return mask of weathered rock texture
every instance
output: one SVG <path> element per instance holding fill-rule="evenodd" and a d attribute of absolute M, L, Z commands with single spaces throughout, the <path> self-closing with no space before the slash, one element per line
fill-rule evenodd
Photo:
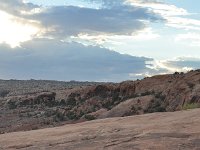
<path fill-rule="evenodd" d="M 115 150 L 124 150 L 122 149 L 131 150 L 182 150 L 196 150 L 200 149 L 200 109 L 192 109 L 194 110 L 185 111 L 158 113 L 141 115 L 128 117 L 118 118 L 103 119 L 75 124 L 52 128 L 43 129 L 32 131 L 11 133 L 5 134 L 0 135 L 0 149 L 4 150 L 5 149 L 18 149 L 37 150 L 41 149 L 56 150 Z"/>

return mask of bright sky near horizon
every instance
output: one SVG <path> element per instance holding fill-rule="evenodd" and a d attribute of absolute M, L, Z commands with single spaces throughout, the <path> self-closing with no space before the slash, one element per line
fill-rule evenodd
<path fill-rule="evenodd" d="M 187 0 L 75 0 L 14 0 L 10 1 L 6 0 L 0 0 L 0 17 L 1 21 L 0 28 L 0 78 L 7 79 L 13 78 L 22 79 L 28 79 L 32 78 L 39 79 L 68 80 L 84 80 L 107 81 L 119 81 L 131 79 L 135 79 L 156 74 L 160 74 L 171 73 L 175 71 L 185 71 L 200 68 L 200 0 L 195 0 L 191 1 Z"/>

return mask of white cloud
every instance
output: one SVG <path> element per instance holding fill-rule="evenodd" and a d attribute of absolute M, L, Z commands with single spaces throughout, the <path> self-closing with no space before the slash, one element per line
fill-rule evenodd
<path fill-rule="evenodd" d="M 168 20 L 167 25 L 172 27 L 188 30 L 195 30 L 200 31 L 200 20 L 192 19 L 188 18 L 174 17 L 169 17 L 167 18 Z"/>
<path fill-rule="evenodd" d="M 132 6 L 139 6 L 144 8 L 148 8 L 148 9 L 153 11 L 154 13 L 159 14 L 166 20 L 166 25 L 172 27 L 180 29 L 191 30 L 200 30 L 200 21 L 197 19 L 191 19 L 190 16 L 193 15 L 186 10 L 182 8 L 180 8 L 174 5 L 172 5 L 154 0 L 147 0 L 149 1 L 141 0 L 127 0 L 127 2 L 131 3 Z"/>
<path fill-rule="evenodd" d="M 122 45 L 127 41 L 135 41 L 133 42 L 139 41 L 143 41 L 156 39 L 161 36 L 156 33 L 154 33 L 152 28 L 146 28 L 142 30 L 136 32 L 131 35 L 98 35 L 80 34 L 77 36 L 72 36 L 71 39 L 72 40 L 77 42 L 84 43 L 87 45 L 106 45 L 113 46 Z"/>
<path fill-rule="evenodd" d="M 39 25 L 39 23 L 30 21 L 31 20 L 27 20 L 10 15 L 0 10 L 0 18 L 1 22 L 0 27 L 0 43 L 6 43 L 10 45 L 13 47 L 19 46 L 21 42 L 24 42 L 29 40 L 33 38 L 31 37 L 38 35 L 40 30 Z"/>
<path fill-rule="evenodd" d="M 200 47 L 200 33 L 188 33 L 184 34 L 180 34 L 176 36 L 175 41 L 177 42 L 181 42 L 188 45 L 198 47 Z"/>
<path fill-rule="evenodd" d="M 190 14 L 185 10 L 186 9 L 176 7 L 175 5 L 172 5 L 161 2 L 159 2 L 155 0 L 147 0 L 149 1 L 141 0 L 127 0 L 127 2 L 128 2 L 133 6 L 138 6 L 148 8 L 155 12 L 156 13 L 161 14 L 161 15 L 166 17 L 167 16 L 181 16 Z"/>
<path fill-rule="evenodd" d="M 150 77 L 154 75 L 155 74 L 153 74 L 149 72 L 146 72 L 142 73 L 136 74 L 138 73 L 134 74 L 136 73 L 130 73 L 129 76 L 133 78 L 141 79 L 145 77 Z"/>
<path fill-rule="evenodd" d="M 158 73 L 173 73 L 177 71 L 178 72 L 186 72 L 191 70 L 200 68 L 200 58 L 196 57 L 190 57 L 182 56 L 184 57 L 179 57 L 169 60 L 154 60 L 151 68 L 150 66 L 149 68 L 153 69 Z"/>

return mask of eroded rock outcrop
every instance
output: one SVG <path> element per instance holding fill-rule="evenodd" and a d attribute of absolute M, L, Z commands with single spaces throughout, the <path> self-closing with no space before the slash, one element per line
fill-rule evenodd
<path fill-rule="evenodd" d="M 57 90 L 50 92 L 45 92 L 33 94 L 32 95 L 12 96 L 1 97 L 0 106 L 1 104 L 0 115 L 4 114 L 0 119 L 5 124 L 0 124 L 0 132 L 6 128 L 6 132 L 13 131 L 18 131 L 18 129 L 9 130 L 14 125 L 22 126 L 25 124 L 33 124 L 33 120 L 36 125 L 40 125 L 37 128 L 53 126 L 69 123 L 74 123 L 101 118 L 120 117 L 156 112 L 175 111 L 184 109 L 184 106 L 188 104 L 192 104 L 196 107 L 200 105 L 200 70 L 195 71 L 191 71 L 185 74 L 183 73 L 178 73 L 166 75 L 159 75 L 141 80 L 133 81 L 127 81 L 120 83 L 107 83 L 82 87 L 79 87 L 67 89 Z"/>
<path fill-rule="evenodd" d="M 34 95 L 18 96 L 10 97 L 8 98 L 6 104 L 10 109 L 13 109 L 18 107 L 29 106 L 39 105 L 52 106 L 55 104 L 55 99 L 56 93 L 52 92 L 43 92 L 45 93 L 41 93 Z"/>

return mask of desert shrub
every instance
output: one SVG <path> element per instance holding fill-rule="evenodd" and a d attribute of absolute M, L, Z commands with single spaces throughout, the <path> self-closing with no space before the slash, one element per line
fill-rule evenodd
<path fill-rule="evenodd" d="M 60 112 L 57 112 L 56 115 L 56 119 L 59 121 L 64 121 L 64 114 Z"/>
<path fill-rule="evenodd" d="M 95 120 L 96 119 L 95 116 L 91 115 L 85 115 L 85 119 L 90 120 Z"/>
<path fill-rule="evenodd" d="M 73 107 L 76 105 L 76 101 L 75 98 L 71 97 L 69 97 L 66 101 L 66 105 Z"/>
<path fill-rule="evenodd" d="M 198 72 L 200 72 L 200 69 L 195 70 Z"/>
<path fill-rule="evenodd" d="M 134 98 L 140 97 L 140 95 L 135 93 L 135 94 L 128 95 L 123 97 L 122 101 L 129 99 Z M 141 95 L 142 95 L 142 94 L 141 93 Z"/>
<path fill-rule="evenodd" d="M 179 75 L 180 73 L 179 72 L 175 72 L 174 75 Z"/>
<path fill-rule="evenodd" d="M 66 103 L 64 99 L 60 99 L 62 100 L 59 102 L 59 105 L 64 106 L 66 105 Z"/>
<path fill-rule="evenodd" d="M 0 90 L 0 97 L 4 97 L 8 95 L 9 93 L 9 91 L 7 90 Z"/>
<path fill-rule="evenodd" d="M 134 106 L 131 106 L 131 110 L 125 113 L 125 115 L 124 113 L 122 117 L 136 115 L 140 114 L 139 113 L 138 111 L 139 111 L 140 108 L 141 110 L 141 107 L 136 105 L 137 106 L 132 105 Z"/>
<path fill-rule="evenodd" d="M 136 94 L 131 95 L 130 98 L 135 98 L 140 96 L 136 93 Z"/>
<path fill-rule="evenodd" d="M 117 101 L 120 100 L 119 93 L 115 92 L 116 93 L 113 93 L 112 99 L 113 101 Z"/>
<path fill-rule="evenodd" d="M 79 119 L 77 115 L 73 112 L 71 111 L 70 111 L 65 115 L 71 120 L 75 120 Z"/>
<path fill-rule="evenodd" d="M 143 111 L 146 113 L 161 112 L 166 112 L 166 107 L 163 101 L 159 99 L 156 99 L 152 100 L 149 104 L 149 105 L 146 110 Z"/>
<path fill-rule="evenodd" d="M 17 107 L 16 102 L 12 100 L 10 100 L 10 102 L 9 100 L 7 104 L 9 109 L 16 109 Z"/>
<path fill-rule="evenodd" d="M 187 103 L 183 105 L 182 109 L 184 110 L 191 109 L 200 108 L 200 104 L 198 103 Z"/>
<path fill-rule="evenodd" d="M 46 117 L 50 117 L 56 115 L 57 111 L 56 113 L 56 110 L 51 109 L 47 109 L 44 113 L 44 114 Z"/>
<path fill-rule="evenodd" d="M 35 125 L 35 126 L 32 127 L 31 130 L 38 130 L 39 128 L 39 127 Z"/>
<path fill-rule="evenodd" d="M 193 96 L 190 102 L 190 104 L 193 103 L 197 103 L 199 101 L 200 97 L 200 95 L 196 95 L 194 96 Z"/>
<path fill-rule="evenodd" d="M 187 84 L 190 89 L 194 89 L 192 88 L 196 85 L 193 83 L 187 83 Z"/>
<path fill-rule="evenodd" d="M 115 101 L 108 101 L 110 100 L 107 101 L 101 105 L 103 106 L 103 107 L 109 110 L 113 108 L 114 102 Z"/>
<path fill-rule="evenodd" d="M 82 111 L 81 110 L 78 116 L 78 118 L 82 118 L 80 117 L 84 116 L 85 113 Z"/>
<path fill-rule="evenodd" d="M 161 91 L 160 93 L 156 93 L 155 96 L 155 98 L 160 99 L 162 102 L 166 97 L 164 94 L 163 96 Z"/>
<path fill-rule="evenodd" d="M 154 91 L 150 92 L 152 91 L 147 91 L 143 93 L 141 93 L 141 96 L 145 96 L 154 94 Z"/>

